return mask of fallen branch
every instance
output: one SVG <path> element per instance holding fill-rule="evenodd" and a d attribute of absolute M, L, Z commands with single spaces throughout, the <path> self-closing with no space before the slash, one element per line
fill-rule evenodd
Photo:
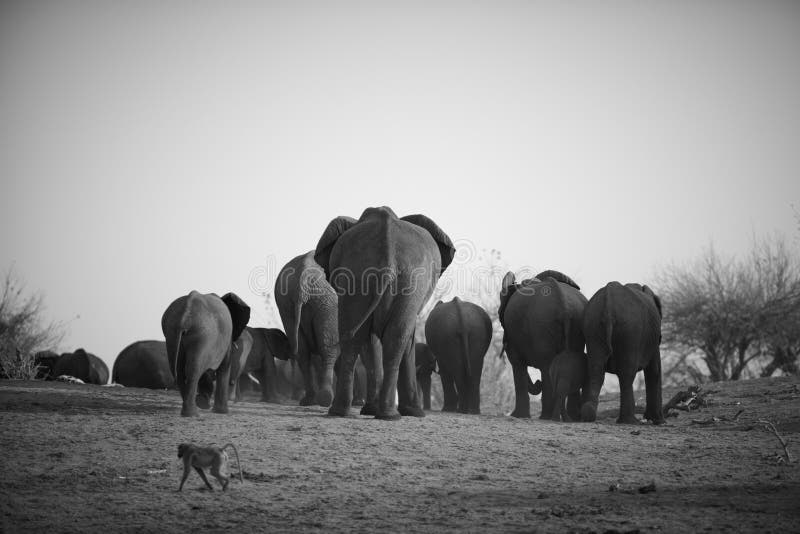
<path fill-rule="evenodd" d="M 784 458 L 785 463 L 789 464 L 793 461 L 788 450 L 788 444 L 778 432 L 775 426 L 772 422 L 765 420 L 758 420 L 757 423 L 764 425 L 766 429 L 771 431 L 776 437 L 780 443 L 783 449 L 784 454 Z"/>
<path fill-rule="evenodd" d="M 703 420 L 697 419 L 693 419 L 690 421 L 692 424 L 705 425 L 709 425 L 721 422 L 737 422 L 740 416 L 744 411 L 744 409 L 740 409 L 733 417 L 725 416 L 717 417 L 713 416 L 708 419 Z"/>

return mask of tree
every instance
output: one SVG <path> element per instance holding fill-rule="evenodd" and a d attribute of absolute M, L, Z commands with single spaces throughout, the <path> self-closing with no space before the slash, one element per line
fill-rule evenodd
<path fill-rule="evenodd" d="M 56 347 L 64 337 L 64 324 L 57 322 L 47 322 L 44 318 L 44 300 L 40 292 L 25 296 L 25 285 L 15 273 L 12 266 L 7 272 L 3 282 L 0 300 L 0 375 L 13 378 L 32 378 L 35 373 L 34 356 L 36 351 Z"/>
<path fill-rule="evenodd" d="M 658 284 L 664 311 L 662 327 L 666 383 L 671 378 L 688 376 L 695 380 L 707 377 L 714 381 L 733 380 L 758 374 L 769 376 L 779 369 L 784 372 L 797 373 L 797 360 L 800 349 L 800 262 L 797 255 L 789 250 L 783 237 L 754 239 L 750 254 L 742 258 L 720 256 L 712 245 L 695 261 L 683 266 L 670 265 L 660 273 Z"/>

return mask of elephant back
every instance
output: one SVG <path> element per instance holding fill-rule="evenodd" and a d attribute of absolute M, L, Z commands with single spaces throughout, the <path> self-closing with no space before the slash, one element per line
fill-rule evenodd
<path fill-rule="evenodd" d="M 467 343 L 471 354 L 480 352 L 483 357 L 491 342 L 492 334 L 491 319 L 483 308 L 473 303 L 463 301 L 456 297 L 448 303 L 439 302 L 430 313 L 425 325 L 425 332 L 428 347 L 440 361 L 439 355 L 450 350 L 455 346 L 460 347 Z"/>
<path fill-rule="evenodd" d="M 102 385 L 108 383 L 109 373 L 106 364 L 99 358 L 93 354 L 87 353 L 84 349 L 80 348 L 73 353 L 64 353 L 57 361 L 53 372 L 55 376 L 66 375 L 75 377 L 80 379 L 87 383 Z"/>
<path fill-rule="evenodd" d="M 166 389 L 174 386 L 174 378 L 169 366 L 165 341 L 147 340 L 134 342 L 121 351 L 114 363 L 112 371 L 112 382 L 128 387 L 138 387 L 154 389 Z"/>
<path fill-rule="evenodd" d="M 506 341 L 515 352 L 529 354 L 528 361 L 537 362 L 535 366 L 546 365 L 560 351 L 566 349 L 582 350 L 585 343 L 583 331 L 583 315 L 588 300 L 575 286 L 558 281 L 552 277 L 548 277 L 544 280 L 530 279 L 522 282 L 510 298 L 504 311 L 503 323 Z"/>

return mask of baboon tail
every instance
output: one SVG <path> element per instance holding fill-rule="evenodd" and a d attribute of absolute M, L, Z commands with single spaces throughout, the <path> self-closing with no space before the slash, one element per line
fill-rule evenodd
<path fill-rule="evenodd" d="M 233 450 L 237 460 L 237 465 L 239 469 L 239 473 L 240 483 L 244 484 L 243 483 L 243 470 L 238 453 L 238 451 L 233 443 L 229 443 L 220 448 L 223 450 L 229 447 L 231 447 Z"/>

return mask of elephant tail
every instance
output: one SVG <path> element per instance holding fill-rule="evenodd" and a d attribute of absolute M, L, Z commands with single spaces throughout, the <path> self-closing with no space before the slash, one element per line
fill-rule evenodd
<path fill-rule="evenodd" d="M 178 332 L 177 342 L 176 342 L 173 373 L 177 385 L 182 385 L 185 381 L 185 374 L 184 363 L 180 358 L 182 350 L 181 344 L 183 335 L 185 331 L 182 327 Z M 181 372 L 180 376 L 178 373 L 179 369 Z"/>
<path fill-rule="evenodd" d="M 304 304 L 301 299 L 294 303 L 294 325 L 290 332 L 288 330 L 287 332 L 289 339 L 290 348 L 292 355 L 297 356 L 299 349 L 299 332 L 301 321 L 302 309 Z"/>
<path fill-rule="evenodd" d="M 377 291 L 373 298 L 373 299 L 365 313 L 356 325 L 342 335 L 340 341 L 352 339 L 356 333 L 370 317 L 374 312 L 384 295 L 389 286 L 394 280 L 395 276 L 383 276 Z"/>
<path fill-rule="evenodd" d="M 470 364 L 469 337 L 469 333 L 465 325 L 463 314 L 462 305 L 457 305 L 456 307 L 459 327 L 458 330 L 460 338 L 463 362 L 467 383 L 471 383 L 472 370 Z"/>
<path fill-rule="evenodd" d="M 613 309 L 611 293 L 609 286 L 606 286 L 605 299 L 605 307 L 603 316 L 603 320 L 605 331 L 605 342 L 609 359 L 611 357 L 613 350 L 612 342 L 613 332 Z"/>

